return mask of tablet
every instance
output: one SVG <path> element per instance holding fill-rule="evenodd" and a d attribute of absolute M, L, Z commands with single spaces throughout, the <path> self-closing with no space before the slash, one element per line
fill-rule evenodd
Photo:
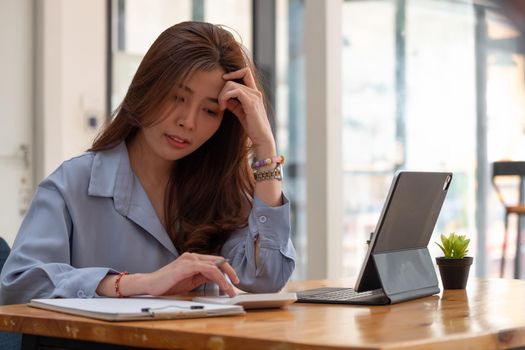
<path fill-rule="evenodd" d="M 244 309 L 254 309 L 275 308 L 279 308 L 294 303 L 297 299 L 296 293 L 290 292 L 283 292 L 279 293 L 241 293 L 231 298 L 227 295 L 219 296 L 195 297 L 191 300 L 195 302 L 212 303 L 226 305 L 238 305 L 243 306 Z"/>

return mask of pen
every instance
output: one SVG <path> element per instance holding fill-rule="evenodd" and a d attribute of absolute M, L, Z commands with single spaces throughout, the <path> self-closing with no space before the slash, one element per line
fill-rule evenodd
<path fill-rule="evenodd" d="M 166 305 L 168 306 L 154 308 L 150 307 L 143 308 L 142 307 L 141 312 L 146 312 L 150 314 L 150 316 L 154 316 L 156 311 L 158 311 L 170 308 L 182 309 L 195 310 L 203 310 L 205 306 L 201 305 L 191 305 L 187 306 L 175 305 Z"/>
<path fill-rule="evenodd" d="M 222 266 L 225 263 L 229 262 L 229 259 L 225 258 L 219 258 L 221 259 L 217 259 L 214 263 L 215 266 L 218 267 Z M 231 280 L 230 279 L 227 274 L 224 274 L 224 276 L 228 283 L 232 284 Z"/>
<path fill-rule="evenodd" d="M 151 307 L 141 309 L 142 312 L 147 312 L 169 308 L 188 309 L 193 310 L 200 309 L 204 309 L 204 306 L 202 305 L 197 305 L 183 306 L 173 305 L 169 305 L 169 306 L 154 308 L 149 308 Z"/>

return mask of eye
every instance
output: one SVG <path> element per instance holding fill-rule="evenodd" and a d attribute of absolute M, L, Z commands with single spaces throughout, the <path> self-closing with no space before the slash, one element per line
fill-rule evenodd
<path fill-rule="evenodd" d="M 185 98 L 182 96 L 175 95 L 174 98 L 175 101 L 178 102 L 185 102 Z"/>
<path fill-rule="evenodd" d="M 210 109 L 204 109 L 204 110 L 208 115 L 213 116 L 217 116 L 217 113 L 214 111 Z"/>

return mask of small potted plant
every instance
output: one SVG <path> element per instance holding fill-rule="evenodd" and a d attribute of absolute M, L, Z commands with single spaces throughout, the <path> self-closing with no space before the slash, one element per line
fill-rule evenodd
<path fill-rule="evenodd" d="M 468 246 L 471 239 L 467 239 L 465 235 L 458 235 L 454 233 L 450 233 L 448 237 L 442 234 L 441 239 L 442 244 L 436 243 L 444 253 L 444 257 L 436 257 L 436 262 L 439 268 L 440 274 L 444 289 L 464 289 L 466 286 L 470 267 L 473 261 L 473 257 L 465 256 L 468 252 Z"/>

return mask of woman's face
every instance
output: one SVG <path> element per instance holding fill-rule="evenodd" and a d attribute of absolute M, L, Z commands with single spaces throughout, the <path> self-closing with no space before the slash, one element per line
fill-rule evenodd
<path fill-rule="evenodd" d="M 216 132 L 220 125 L 223 117 L 223 111 L 219 110 L 218 97 L 225 84 L 225 80 L 221 77 L 224 73 L 223 69 L 218 68 L 210 71 L 196 71 L 182 84 L 175 89 L 161 108 L 160 122 L 155 123 L 151 126 L 142 129 L 139 135 L 150 149 L 158 156 L 164 160 L 173 161 L 188 155 L 197 149 L 204 143 Z"/>

